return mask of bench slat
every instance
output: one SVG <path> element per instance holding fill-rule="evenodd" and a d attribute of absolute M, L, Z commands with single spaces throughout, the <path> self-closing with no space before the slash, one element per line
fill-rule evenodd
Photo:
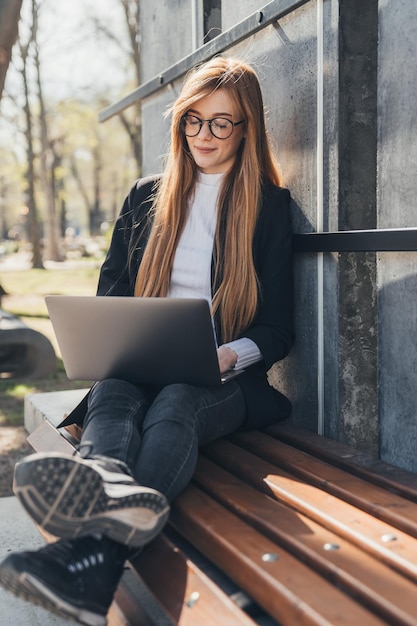
<path fill-rule="evenodd" d="M 415 474 L 372 457 L 363 452 L 355 450 L 343 443 L 332 440 L 330 446 L 328 438 L 322 436 L 293 425 L 286 420 L 266 428 L 265 432 L 277 439 L 289 444 L 350 472 L 359 476 L 372 483 L 417 502 L 417 483 Z"/>
<path fill-rule="evenodd" d="M 370 626 L 387 624 L 351 599 L 319 575 L 297 560 L 283 548 L 261 534 L 194 486 L 190 485 L 176 500 L 172 508 L 171 519 L 174 528 L 224 571 L 273 617 L 287 626 L 335 626 L 357 626 L 362 623 Z M 263 560 L 263 555 L 279 555 L 277 560 Z"/>
<path fill-rule="evenodd" d="M 195 565 L 162 534 L 135 559 L 131 563 L 134 570 L 143 580 L 150 590 L 164 606 L 174 624 L 181 626 L 195 626 L 199 624 L 206 626 L 249 626 L 255 626 L 255 622 L 246 614 Z"/>
<path fill-rule="evenodd" d="M 310 567 L 324 575 L 332 583 L 345 590 L 385 619 L 392 625 L 417 626 L 416 585 L 363 551 L 299 513 L 259 492 L 205 458 L 200 456 L 194 479 L 197 485 L 249 523 L 285 548 Z M 338 549 L 326 551 L 324 545 L 337 545 Z M 396 605 L 401 596 L 401 606 Z"/>
<path fill-rule="evenodd" d="M 36 452 L 59 452 L 72 455 L 74 452 L 74 446 L 64 437 L 58 431 L 50 422 L 45 420 L 28 436 L 27 440 Z"/>
<path fill-rule="evenodd" d="M 417 538 L 417 508 L 415 504 L 399 496 L 367 482 L 363 479 L 346 472 L 293 447 L 276 440 L 260 432 L 240 433 L 231 438 L 237 444 L 279 467 L 286 469 L 300 478 L 342 499 Z"/>
<path fill-rule="evenodd" d="M 259 490 L 269 495 L 273 495 L 279 500 L 356 545 L 404 575 L 417 582 L 417 543 L 414 538 L 343 501 L 299 479 L 285 470 L 272 464 L 226 440 L 220 440 L 204 448 L 204 454 L 224 468 L 247 481 Z M 384 538 L 395 537 L 395 540 L 385 542 Z"/>
<path fill-rule="evenodd" d="M 128 585 L 122 579 L 115 594 L 114 600 L 110 608 L 107 616 L 108 626 L 155 626 L 154 622 L 149 617 L 138 602 L 135 595 Z"/>

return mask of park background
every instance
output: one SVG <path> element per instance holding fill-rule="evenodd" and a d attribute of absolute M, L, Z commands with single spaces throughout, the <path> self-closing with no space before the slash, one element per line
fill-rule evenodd
<path fill-rule="evenodd" d="M 19 14 L 18 31 L 1 94 L 0 105 L 0 284 L 6 295 L 2 295 L 0 308 L 19 317 L 28 327 L 43 334 L 51 341 L 57 356 L 57 371 L 46 378 L 26 380 L 10 378 L 4 371 L 0 380 L 0 496 L 10 496 L 14 463 L 30 450 L 23 424 L 24 396 L 29 393 L 88 386 L 85 381 L 68 381 L 44 303 L 44 296 L 50 293 L 95 294 L 99 269 L 108 245 L 114 219 L 131 184 L 140 174 L 140 120 L 134 110 L 102 126 L 98 120 L 98 111 L 136 85 L 138 78 L 138 52 L 140 48 L 139 1 L 102 0 L 97 11 L 97 2 L 76 1 L 57 3 L 47 0 L 1 1 L 0 48 L 7 40 L 7 18 L 11 24 Z"/>

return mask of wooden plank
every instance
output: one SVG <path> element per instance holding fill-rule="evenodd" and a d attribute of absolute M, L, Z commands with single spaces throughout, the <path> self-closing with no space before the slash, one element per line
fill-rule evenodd
<path fill-rule="evenodd" d="M 28 436 L 27 440 L 36 452 L 60 452 L 72 455 L 74 452 L 74 446 L 64 437 L 58 431 L 49 421 L 45 420 Z"/>
<path fill-rule="evenodd" d="M 200 456 L 193 481 L 206 492 L 226 506 L 258 530 L 278 543 L 303 562 L 385 619 L 393 626 L 417 626 L 416 584 L 402 576 L 365 552 L 305 516 L 261 493 L 208 460 Z M 338 549 L 325 549 L 334 546 Z"/>
<path fill-rule="evenodd" d="M 361 606 L 323 578 L 295 558 L 284 549 L 233 514 L 191 484 L 176 500 L 172 508 L 171 519 L 173 526 L 219 567 L 273 617 L 285 626 L 337 625 L 342 626 L 368 626 L 387 623 Z"/>
<path fill-rule="evenodd" d="M 346 502 L 305 482 L 294 475 L 225 440 L 220 440 L 204 448 L 204 454 L 222 467 L 241 478 L 265 493 L 272 496 L 354 544 L 372 555 L 402 574 L 417 582 L 417 541 L 405 533 Z"/>
<path fill-rule="evenodd" d="M 239 433 L 231 438 L 233 442 L 277 466 L 285 469 L 303 480 L 328 492 L 370 514 L 417 538 L 417 508 L 416 504 L 397 495 L 387 491 L 341 469 L 333 466 L 310 455 L 260 432 Z"/>
<path fill-rule="evenodd" d="M 164 607 L 175 625 L 182 626 L 194 626 L 198 625 L 215 626 L 255 626 L 255 622 L 236 605 L 222 590 L 163 535 L 161 535 L 138 556 L 131 563 L 132 568 L 142 579 L 151 592 Z"/>
<path fill-rule="evenodd" d="M 78 424 L 70 424 L 63 428 L 63 429 L 67 434 L 71 441 L 71 437 L 75 442 L 79 443 L 81 440 L 81 438 L 83 430 Z"/>
<path fill-rule="evenodd" d="M 374 458 L 345 444 L 295 426 L 287 420 L 264 429 L 266 433 L 284 442 L 294 446 L 334 465 L 362 477 L 372 483 L 417 502 L 417 484 L 416 475 L 403 469 Z"/>
<path fill-rule="evenodd" d="M 117 604 L 113 602 L 108 612 L 107 617 L 107 626 L 142 626 L 142 623 L 138 622 L 134 624 L 124 616 L 122 611 Z M 143 622 L 143 626 L 155 626 L 150 623 Z"/>
<path fill-rule="evenodd" d="M 136 597 L 130 586 L 126 582 L 123 577 L 117 589 L 111 606 L 107 616 L 108 626 L 155 626 L 154 622 L 147 614 L 138 602 Z"/>

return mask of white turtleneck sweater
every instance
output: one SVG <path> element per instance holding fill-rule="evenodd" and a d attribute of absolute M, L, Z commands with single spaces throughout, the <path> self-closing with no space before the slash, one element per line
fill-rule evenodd
<path fill-rule="evenodd" d="M 205 298 L 211 305 L 211 268 L 213 247 L 217 216 L 217 209 L 216 202 L 222 179 L 224 174 L 208 174 L 200 173 L 188 210 L 187 220 L 176 250 L 168 296 L 186 298 Z M 244 368 L 262 359 L 258 346 L 250 338 L 243 338 L 224 344 L 236 352 L 238 356 L 235 368 Z"/>

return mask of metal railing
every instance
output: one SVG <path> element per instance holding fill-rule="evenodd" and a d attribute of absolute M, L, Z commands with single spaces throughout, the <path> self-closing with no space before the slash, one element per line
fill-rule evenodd
<path fill-rule="evenodd" d="M 214 55 L 219 54 L 297 9 L 311 0 L 273 0 L 264 7 L 226 31 L 216 37 L 212 40 L 150 80 L 144 83 L 122 99 L 111 105 L 99 113 L 99 121 L 103 122 L 118 114 L 136 102 L 146 97 L 179 78 L 196 65 L 209 59 Z"/>
<path fill-rule="evenodd" d="M 411 227 L 410 228 L 390 229 L 352 230 L 347 231 L 306 233 L 293 235 L 293 249 L 298 252 L 368 252 L 399 251 L 417 251 L 417 228 Z"/>

